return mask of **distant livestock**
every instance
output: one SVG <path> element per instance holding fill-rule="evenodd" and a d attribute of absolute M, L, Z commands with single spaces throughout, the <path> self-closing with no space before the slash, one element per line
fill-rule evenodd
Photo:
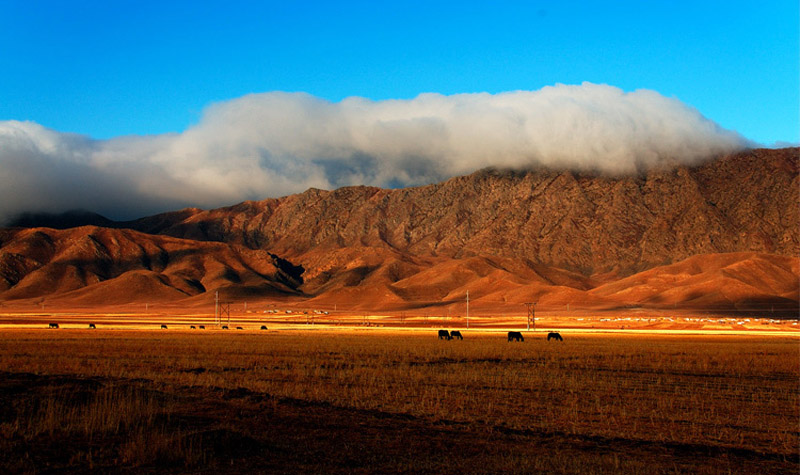
<path fill-rule="evenodd" d="M 226 325 L 224 325 L 220 328 L 223 330 L 227 330 L 228 328 L 228 326 Z"/>
<path fill-rule="evenodd" d="M 438 333 L 438 339 L 451 340 L 452 338 L 450 334 L 447 330 L 439 330 Z"/>
<path fill-rule="evenodd" d="M 451 339 L 454 339 L 463 340 L 463 337 L 460 331 L 453 331 L 451 332 L 450 333 Z"/>
<path fill-rule="evenodd" d="M 59 327 L 58 323 L 49 323 L 49 328 L 51 328 L 58 329 Z"/>
<path fill-rule="evenodd" d="M 193 324 L 192 326 L 191 324 L 190 329 L 196 329 L 196 328 Z"/>
<path fill-rule="evenodd" d="M 243 330 L 243 328 L 239 326 L 237 326 L 236 329 L 239 330 Z"/>
<path fill-rule="evenodd" d="M 205 326 L 204 325 L 200 325 L 199 328 L 199 329 L 204 330 L 205 328 Z"/>
<path fill-rule="evenodd" d="M 88 328 L 91 329 L 96 329 L 96 325 L 93 323 L 89 323 L 89 324 Z"/>
<path fill-rule="evenodd" d="M 266 330 L 268 329 L 267 326 L 263 325 L 262 325 L 260 329 L 262 330 Z"/>
<path fill-rule="evenodd" d="M 512 331 L 508 332 L 508 341 L 510 342 L 515 341 L 520 342 L 524 342 L 524 338 L 521 332 L 515 331 Z"/>
<path fill-rule="evenodd" d="M 163 324 L 161 325 L 161 329 L 168 329 L 167 325 Z"/>
<path fill-rule="evenodd" d="M 549 332 L 547 336 L 547 341 L 549 341 L 552 339 L 556 340 L 557 341 L 563 341 L 563 339 L 561 335 L 557 332 Z"/>

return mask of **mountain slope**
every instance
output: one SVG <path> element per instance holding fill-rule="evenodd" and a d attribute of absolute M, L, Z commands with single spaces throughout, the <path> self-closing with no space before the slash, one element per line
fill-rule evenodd
<path fill-rule="evenodd" d="M 0 294 L 4 300 L 30 299 L 44 296 L 82 302 L 112 302 L 176 300 L 215 290 L 223 289 L 228 296 L 256 290 L 266 295 L 299 294 L 291 277 L 285 274 L 276 262 L 279 258 L 265 251 L 247 249 L 222 243 L 190 241 L 166 236 L 157 236 L 131 231 L 86 226 L 65 230 L 45 228 L 23 229 L 8 229 L 0 231 Z"/>
<path fill-rule="evenodd" d="M 753 253 L 731 253 L 695 256 L 675 264 L 651 269 L 612 283 L 603 285 L 591 290 L 590 294 L 621 302 L 638 302 L 643 305 L 667 307 L 677 305 L 706 309 L 713 308 L 771 308 L 787 309 L 796 308 L 800 292 L 798 277 L 800 273 L 800 259 L 790 257 Z"/>

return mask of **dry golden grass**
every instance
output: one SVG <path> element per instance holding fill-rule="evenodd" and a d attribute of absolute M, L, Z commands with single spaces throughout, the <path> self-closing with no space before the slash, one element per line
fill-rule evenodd
<path fill-rule="evenodd" d="M 179 431 L 175 431 L 169 420 L 171 408 L 175 405 L 175 401 L 164 399 L 163 395 L 136 386 L 94 385 L 90 382 L 87 387 L 73 387 L 27 400 L 14 400 L 11 404 L 15 417 L 0 424 L 0 446 L 10 444 L 33 446 L 41 445 L 41 441 L 59 441 L 58 446 L 63 447 L 66 441 L 91 446 L 100 444 L 100 453 L 93 454 L 91 449 L 79 450 L 69 454 L 69 465 L 92 469 L 95 456 L 102 456 L 112 446 L 116 446 L 115 461 L 121 465 L 138 466 L 155 463 L 183 465 L 189 467 L 201 462 L 204 456 L 195 440 L 186 437 Z M 4 467 L 20 472 L 37 471 L 19 461 L 12 461 Z M 8 452 L 14 448 L 6 446 L 2 450 Z"/>
<path fill-rule="evenodd" d="M 565 343 L 546 343 L 542 334 L 528 334 L 525 344 L 507 343 L 502 333 L 465 333 L 465 341 L 439 342 L 433 333 L 318 331 L 294 331 L 251 333 L 186 333 L 118 331 L 9 331 L 0 335 L 0 366 L 8 372 L 141 379 L 164 384 L 232 389 L 242 388 L 274 396 L 328 403 L 340 407 L 374 410 L 414 416 L 435 424 L 478 425 L 505 431 L 528 431 L 665 443 L 747 449 L 761 453 L 795 455 L 799 445 L 800 408 L 798 342 L 797 338 L 722 336 L 711 337 L 566 335 Z M 72 413 L 55 398 L 25 420 L 3 426 L 3 431 L 30 434 L 76 424 L 86 434 L 112 431 L 119 425 L 155 415 L 154 403 L 141 395 L 115 394 L 113 389 L 96 394 L 96 399 L 79 413 Z"/>

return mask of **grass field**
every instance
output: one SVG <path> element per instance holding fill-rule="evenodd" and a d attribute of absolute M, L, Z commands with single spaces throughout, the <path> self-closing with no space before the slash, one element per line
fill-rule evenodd
<path fill-rule="evenodd" d="M 563 332 L 565 342 L 546 342 L 543 333 L 526 332 L 525 343 L 507 343 L 504 332 L 464 331 L 464 341 L 438 341 L 433 330 L 327 328 L 259 331 L 26 330 L 0 330 L 0 425 L 2 469 L 13 472 L 123 468 L 180 471 L 376 472 L 739 473 L 795 473 L 800 467 L 800 338 L 775 334 L 681 336 L 672 334 Z"/>

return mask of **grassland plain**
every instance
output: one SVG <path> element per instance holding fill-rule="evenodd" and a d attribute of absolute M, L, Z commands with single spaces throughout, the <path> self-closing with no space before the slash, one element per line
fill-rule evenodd
<path fill-rule="evenodd" d="M 106 471 L 236 472 L 245 471 L 367 473 L 371 472 L 746 473 L 789 473 L 800 469 L 800 339 L 780 336 L 712 336 L 567 334 L 564 343 L 546 342 L 542 333 L 528 333 L 524 344 L 508 343 L 501 332 L 466 332 L 464 341 L 438 341 L 433 331 L 351 330 L 217 332 L 106 330 L 2 330 L 0 341 L 0 467 L 11 472 L 81 471 L 95 469 Z"/>

